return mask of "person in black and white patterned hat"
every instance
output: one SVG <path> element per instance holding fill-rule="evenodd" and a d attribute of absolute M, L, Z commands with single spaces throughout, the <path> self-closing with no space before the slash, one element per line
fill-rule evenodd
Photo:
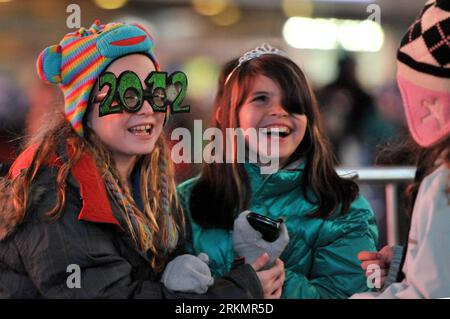
<path fill-rule="evenodd" d="M 383 293 L 367 293 L 354 295 L 353 298 L 450 298 L 450 251 L 448 247 L 450 240 L 450 0 L 433 0 L 427 2 L 419 17 L 408 30 L 401 43 L 397 56 L 398 60 L 397 79 L 401 92 L 409 130 L 415 142 L 422 148 L 417 157 L 417 169 L 415 179 L 408 192 L 409 201 L 413 206 L 411 224 L 406 247 L 399 254 L 385 246 L 379 253 L 361 252 L 359 256 L 364 270 L 371 265 L 378 265 L 381 269 L 379 274 L 383 276 L 386 268 L 390 268 L 386 281 L 396 283 L 386 284 Z M 368 277 L 374 276 L 367 273 Z"/>

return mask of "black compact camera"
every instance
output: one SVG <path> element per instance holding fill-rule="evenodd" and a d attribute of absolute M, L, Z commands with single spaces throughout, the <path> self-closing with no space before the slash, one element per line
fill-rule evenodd
<path fill-rule="evenodd" d="M 264 240 L 268 242 L 274 242 L 279 237 L 281 229 L 281 224 L 283 223 L 283 219 L 276 220 L 262 215 L 254 212 L 250 212 L 247 216 L 247 219 L 249 223 L 253 228 L 261 233 Z"/>

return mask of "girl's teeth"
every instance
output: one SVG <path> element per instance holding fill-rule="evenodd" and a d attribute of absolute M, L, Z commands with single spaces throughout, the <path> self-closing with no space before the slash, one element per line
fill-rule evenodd
<path fill-rule="evenodd" d="M 267 133 L 270 134 L 274 133 L 283 134 L 289 134 L 291 132 L 290 128 L 286 127 L 269 127 L 265 129 L 267 129 Z"/>
<path fill-rule="evenodd" d="M 151 133 L 152 125 L 142 125 L 134 127 L 133 127 L 128 130 L 135 135 L 140 136 L 144 135 L 148 135 Z"/>

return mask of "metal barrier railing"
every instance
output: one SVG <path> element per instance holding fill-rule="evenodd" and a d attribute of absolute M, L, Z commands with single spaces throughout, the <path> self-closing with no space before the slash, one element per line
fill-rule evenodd
<path fill-rule="evenodd" d="M 355 178 L 358 183 L 371 184 L 381 184 L 385 185 L 386 217 L 387 243 L 392 246 L 393 245 L 399 244 L 398 227 L 398 216 L 397 193 L 397 184 L 403 182 L 411 181 L 414 179 L 416 168 L 413 166 L 391 166 L 387 167 L 362 167 L 358 168 L 340 167 L 336 168 L 337 173 L 344 178 Z"/>

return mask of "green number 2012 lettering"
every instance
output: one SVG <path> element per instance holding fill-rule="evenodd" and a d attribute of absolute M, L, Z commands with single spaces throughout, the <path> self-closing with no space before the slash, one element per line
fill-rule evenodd
<path fill-rule="evenodd" d="M 185 97 L 188 83 L 186 75 L 179 71 L 172 74 L 168 77 L 166 72 L 160 72 L 152 71 L 144 81 L 148 88 L 144 91 L 138 75 L 131 71 L 123 71 L 117 79 L 114 73 L 108 72 L 103 73 L 99 79 L 99 92 L 105 85 L 109 88 L 104 99 L 100 102 L 99 111 L 99 117 L 124 111 L 131 113 L 139 112 L 145 100 L 149 102 L 154 112 L 166 112 L 169 106 L 171 113 L 185 113 L 190 111 L 190 105 L 180 106 Z M 174 85 L 177 89 L 178 93 L 173 101 L 168 100 L 166 90 L 169 85 Z M 117 105 L 112 105 L 115 100 Z"/>

